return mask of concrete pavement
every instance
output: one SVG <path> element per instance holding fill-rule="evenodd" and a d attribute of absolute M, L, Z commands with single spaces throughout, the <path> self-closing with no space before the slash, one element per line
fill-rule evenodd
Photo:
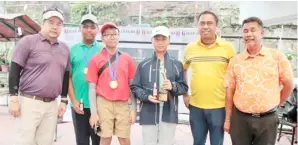
<path fill-rule="evenodd" d="M 0 106 L 0 122 L 1 120 L 0 127 L 0 145 L 12 145 L 14 127 L 15 121 L 9 116 L 7 107 L 3 106 Z M 74 129 L 73 128 L 72 122 L 66 122 L 68 123 L 63 123 L 58 125 L 58 138 L 57 142 L 54 143 L 54 145 L 75 145 Z M 192 136 L 189 125 L 181 125 L 183 124 L 177 126 L 175 140 L 175 145 L 192 145 L 193 141 Z M 134 124 L 132 127 L 131 139 L 132 145 L 142 145 L 142 135 L 141 128 L 138 124 Z M 283 136 L 280 142 L 275 145 L 290 145 L 289 138 L 291 137 L 287 136 Z M 225 134 L 225 140 L 224 145 L 232 145 L 231 142 L 229 134 Z M 119 145 L 119 144 L 116 138 L 113 138 L 113 140 L 112 145 Z M 210 145 L 209 139 L 207 139 L 207 141 L 206 145 Z"/>

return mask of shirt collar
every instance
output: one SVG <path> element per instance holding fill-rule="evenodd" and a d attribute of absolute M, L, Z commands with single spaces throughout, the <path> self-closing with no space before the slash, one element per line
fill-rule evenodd
<path fill-rule="evenodd" d="M 91 45 L 91 47 L 95 46 L 97 42 L 95 39 Z M 80 44 L 80 46 L 88 46 L 82 41 Z"/>
<path fill-rule="evenodd" d="M 51 42 L 45 38 L 41 33 L 38 33 L 39 35 L 40 40 L 42 41 L 46 41 Z M 57 38 L 57 41 L 53 44 L 60 44 L 59 40 Z"/>
<path fill-rule="evenodd" d="M 221 44 L 221 40 L 216 34 L 216 39 L 215 43 L 211 44 L 212 45 L 220 45 Z M 198 45 L 204 46 L 206 45 L 202 43 L 201 39 L 200 38 L 197 42 Z"/>
<path fill-rule="evenodd" d="M 254 56 L 248 53 L 247 47 L 245 50 L 243 54 L 244 59 L 255 58 L 253 57 L 260 56 L 264 56 L 268 54 L 267 52 L 267 48 L 266 48 L 262 46 L 260 51 L 255 55 Z"/>

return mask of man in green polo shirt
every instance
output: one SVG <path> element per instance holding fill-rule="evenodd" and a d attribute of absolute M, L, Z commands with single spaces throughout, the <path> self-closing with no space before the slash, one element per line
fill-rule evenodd
<path fill-rule="evenodd" d="M 100 137 L 95 133 L 89 124 L 90 113 L 90 109 L 88 93 L 88 84 L 85 79 L 88 69 L 89 62 L 96 53 L 100 52 L 103 47 L 103 45 L 99 43 L 95 40 L 98 30 L 98 22 L 96 17 L 92 14 L 88 14 L 83 16 L 81 21 L 80 30 L 82 35 L 83 41 L 78 43 L 71 47 L 70 54 L 70 68 L 69 91 L 69 95 L 71 102 L 72 115 L 77 145 L 89 145 L 90 136 L 92 140 L 92 145 L 98 145 L 100 141 Z"/>

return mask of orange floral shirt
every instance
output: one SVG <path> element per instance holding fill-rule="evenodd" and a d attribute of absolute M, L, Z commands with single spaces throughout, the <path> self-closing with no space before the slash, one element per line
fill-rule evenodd
<path fill-rule="evenodd" d="M 271 49 L 263 47 L 257 55 L 253 56 L 246 51 L 243 52 L 234 57 L 230 60 L 227 72 L 225 76 L 225 87 L 231 88 L 235 88 L 235 93 L 233 97 L 233 101 L 236 108 L 243 112 L 250 113 L 262 113 L 266 112 L 275 107 L 279 105 L 280 101 L 280 91 L 281 89 L 280 84 L 284 81 L 294 78 L 292 69 L 291 65 L 286 56 L 282 53 L 275 49 Z"/>

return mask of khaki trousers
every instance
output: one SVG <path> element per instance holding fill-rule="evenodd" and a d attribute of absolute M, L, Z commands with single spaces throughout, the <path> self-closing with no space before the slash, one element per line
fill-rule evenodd
<path fill-rule="evenodd" d="M 130 133 L 131 125 L 129 122 L 130 113 L 129 106 L 127 101 L 111 101 L 107 100 L 102 97 L 97 97 L 98 115 L 99 113 L 100 119 L 100 125 L 101 131 L 98 135 L 104 138 L 112 137 L 114 135 L 121 138 L 130 138 Z"/>
<path fill-rule="evenodd" d="M 58 106 L 56 101 L 49 102 L 45 102 L 24 97 L 19 97 L 21 109 L 20 107 L 20 115 L 21 116 L 16 119 L 16 131 L 14 139 L 16 139 L 15 140 L 13 145 L 52 145 L 54 140 L 54 134 L 57 122 L 58 110 Z"/>

